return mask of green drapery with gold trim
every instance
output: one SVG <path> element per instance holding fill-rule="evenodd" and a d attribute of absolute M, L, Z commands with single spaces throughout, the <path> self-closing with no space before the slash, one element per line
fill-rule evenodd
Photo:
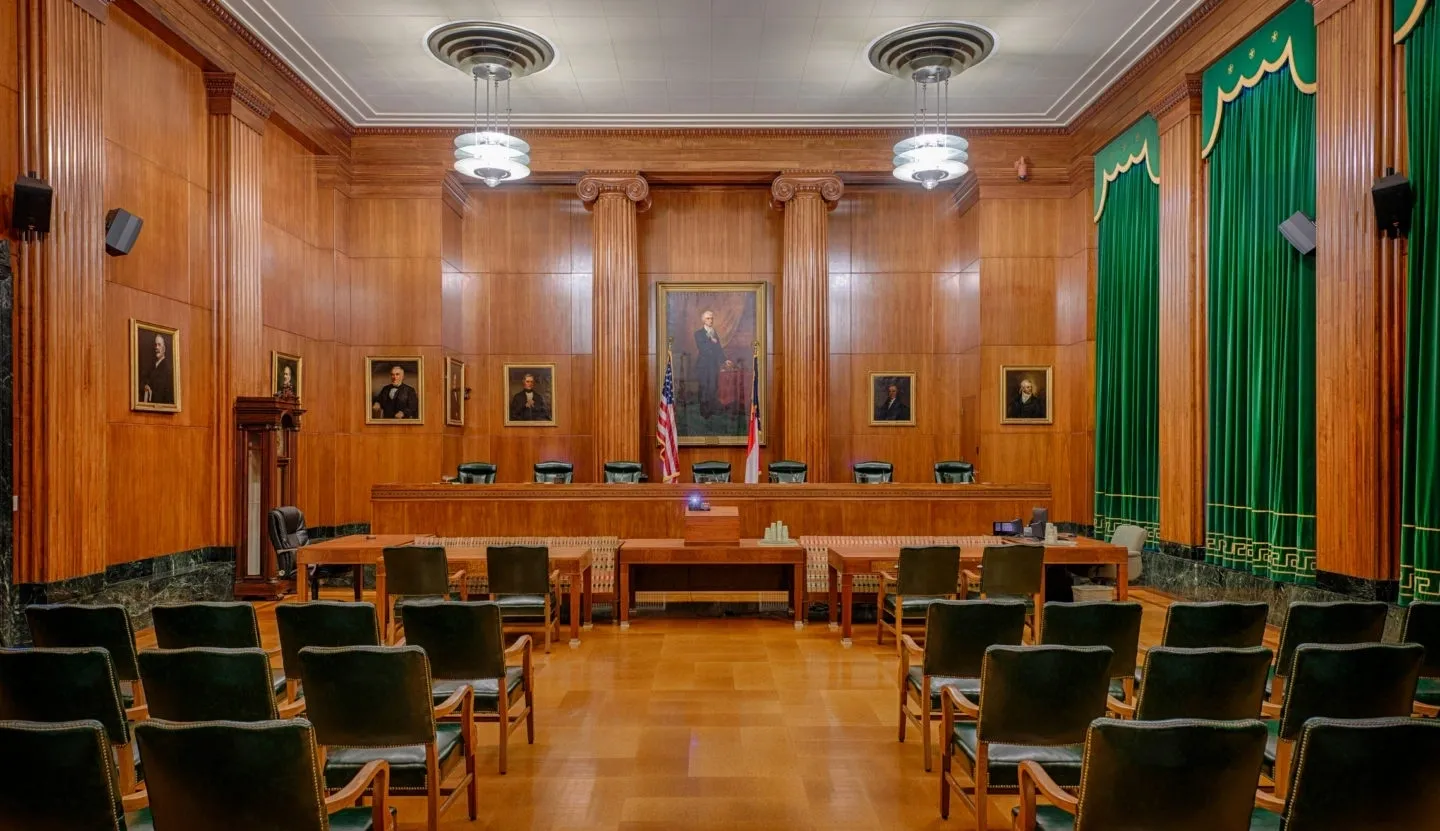
<path fill-rule="evenodd" d="M 1313 259 L 1299 255 L 1277 231 L 1277 226 L 1298 209 L 1315 216 L 1315 98 L 1300 89 L 1291 73 L 1269 70 L 1226 105 L 1225 119 L 1210 156 L 1209 349 L 1209 450 L 1207 488 L 1207 561 L 1281 581 L 1310 582 L 1315 574 L 1315 304 Z"/>
<path fill-rule="evenodd" d="M 1405 49 L 1408 114 L 1409 176 L 1416 196 L 1408 245 L 1406 385 L 1400 560 L 1400 601 L 1422 600 L 1440 601 L 1440 11 L 1422 9 L 1423 13 L 1406 32 Z M 1397 21 L 1402 10 L 1397 3 Z"/>
<path fill-rule="evenodd" d="M 1099 261 L 1096 336 L 1095 526 L 1097 535 L 1107 538 L 1117 525 L 1133 524 L 1146 528 L 1153 540 L 1158 540 L 1159 494 L 1158 388 L 1159 242 L 1158 132 L 1153 118 L 1148 118 L 1096 156 L 1096 176 L 1105 195 L 1097 195 Z"/>

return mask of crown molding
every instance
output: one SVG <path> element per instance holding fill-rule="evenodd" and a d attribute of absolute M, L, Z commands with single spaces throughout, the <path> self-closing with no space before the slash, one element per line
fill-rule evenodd
<path fill-rule="evenodd" d="M 274 109 L 274 102 L 263 91 L 251 86 L 242 78 L 234 73 L 224 72 L 205 72 L 203 78 L 206 93 L 208 113 L 215 115 L 230 115 L 260 133 L 264 132 L 266 123 Z"/>
<path fill-rule="evenodd" d="M 90 15 L 101 23 L 107 22 L 109 8 L 114 0 L 72 0 L 72 3 Z"/>
<path fill-rule="evenodd" d="M 1155 100 L 1149 108 L 1149 112 L 1158 122 L 1159 132 L 1163 134 L 1183 119 L 1192 116 L 1200 116 L 1202 109 L 1201 91 L 1202 87 L 1202 76 L 1198 74 L 1189 74 L 1173 88 Z"/>

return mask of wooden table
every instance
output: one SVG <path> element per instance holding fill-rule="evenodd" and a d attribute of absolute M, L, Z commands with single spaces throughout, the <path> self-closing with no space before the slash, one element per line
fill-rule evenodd
<path fill-rule="evenodd" d="M 631 569 L 635 566 L 752 566 L 762 565 L 787 566 L 792 568 L 791 597 L 796 629 L 804 625 L 806 550 L 797 543 L 785 546 L 762 545 L 757 539 L 741 540 L 735 543 L 717 543 L 687 544 L 683 539 L 634 539 L 623 541 L 616 555 L 618 617 L 622 629 L 629 628 L 629 616 L 634 597 Z"/>
<path fill-rule="evenodd" d="M 841 619 L 842 643 L 848 647 L 852 642 L 853 624 L 853 583 L 855 574 L 869 574 L 893 569 L 899 558 L 899 546 L 856 545 L 852 546 L 833 546 L 828 549 L 829 583 L 829 621 L 832 627 L 836 625 L 837 609 Z M 1129 552 L 1125 547 L 1082 537 L 1075 539 L 1073 545 L 1061 544 L 1045 545 L 1045 565 L 1114 565 L 1117 569 L 1117 599 L 1123 600 L 1128 597 L 1128 574 Z M 982 558 L 984 545 L 961 546 L 962 567 L 978 565 Z M 996 545 L 1006 545 L 997 538 Z M 1042 576 L 1042 598 L 1044 585 Z"/>
<path fill-rule="evenodd" d="M 298 602 L 310 601 L 310 583 L 307 570 L 307 566 L 351 566 L 354 570 L 354 596 L 357 601 L 362 597 L 364 566 L 376 564 L 381 558 L 381 552 L 387 547 L 408 545 L 414 542 L 416 534 L 390 534 L 386 535 L 352 535 L 329 539 L 303 546 L 296 550 L 296 593 Z"/>

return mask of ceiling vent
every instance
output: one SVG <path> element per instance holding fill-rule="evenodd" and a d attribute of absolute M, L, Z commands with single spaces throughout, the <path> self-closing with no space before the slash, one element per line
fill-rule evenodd
<path fill-rule="evenodd" d="M 910 81 L 925 83 L 942 82 L 983 61 L 994 49 L 994 36 L 984 28 L 968 23 L 939 21 L 922 23 L 903 27 L 881 36 L 868 49 L 869 62 L 882 72 Z"/>
<path fill-rule="evenodd" d="M 553 45 L 540 35 L 525 29 L 501 23 L 477 21 L 457 21 L 437 27 L 426 36 L 426 44 L 430 52 L 441 61 L 470 75 L 491 80 L 508 80 L 533 74 L 550 66 L 556 56 Z"/>

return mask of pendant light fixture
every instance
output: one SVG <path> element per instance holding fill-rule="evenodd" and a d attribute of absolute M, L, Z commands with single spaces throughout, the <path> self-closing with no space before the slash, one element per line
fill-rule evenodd
<path fill-rule="evenodd" d="M 530 173 L 530 145 L 510 134 L 509 84 L 511 73 L 502 67 L 489 66 L 474 72 L 474 110 L 473 131 L 459 136 L 454 140 L 455 171 L 479 179 L 489 187 L 526 178 Z M 485 89 L 485 108 L 482 115 L 480 108 L 480 90 L 483 82 Z M 500 104 L 502 83 L 504 88 L 504 110 Z"/>

